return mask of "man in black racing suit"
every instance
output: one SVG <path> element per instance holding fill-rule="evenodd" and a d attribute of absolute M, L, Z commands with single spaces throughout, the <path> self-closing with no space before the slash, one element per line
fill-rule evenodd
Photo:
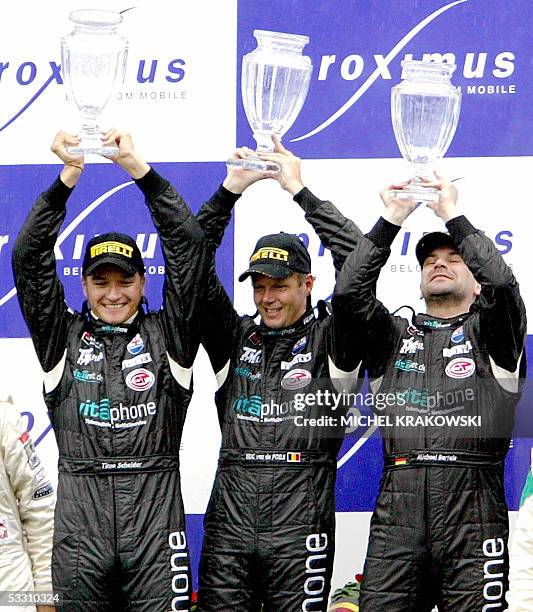
<path fill-rule="evenodd" d="M 222 435 L 219 465 L 205 519 L 205 531 L 199 578 L 199 608 L 203 611 L 279 612 L 326 611 L 334 553 L 336 457 L 344 429 L 340 418 L 347 406 L 342 404 L 334 407 L 331 394 L 356 389 L 361 361 L 357 345 L 349 337 L 350 314 L 333 299 L 331 316 L 324 314 L 316 318 L 309 301 L 313 280 L 309 253 L 296 235 L 281 233 L 262 237 L 254 250 L 249 268 L 239 279 L 252 275 L 254 299 L 262 320 L 258 323 L 250 316 L 239 317 L 216 278 L 211 282 L 203 325 L 203 341 L 218 379 L 216 399 Z M 328 202 L 319 201 L 301 182 L 299 160 L 278 144 L 275 153 L 266 157 L 282 165 L 277 180 L 297 200 L 325 246 L 344 255 L 353 248 L 360 231 Z M 257 172 L 230 169 L 222 187 L 200 211 L 198 218 L 208 241 L 219 243 L 233 206 L 248 185 L 265 175 Z M 236 155 L 245 157 L 252 152 L 241 148 Z M 319 421 L 320 416 L 335 419 Z"/>
<path fill-rule="evenodd" d="M 427 205 L 445 222 L 449 233 L 435 232 L 422 237 L 415 252 L 421 267 L 421 289 L 428 313 L 416 315 L 412 321 L 391 315 L 371 290 L 388 258 L 392 241 L 417 203 L 391 197 L 388 189 L 381 193 L 387 211 L 367 236 L 361 239 L 338 276 L 337 291 L 348 301 L 359 318 L 359 328 L 352 341 L 365 346 L 372 391 L 383 400 L 381 414 L 385 466 L 380 492 L 372 520 L 360 602 L 360 612 L 428 612 L 437 604 L 440 612 L 503 609 L 508 567 L 508 515 L 503 486 L 503 466 L 513 426 L 515 407 L 519 399 L 525 370 L 526 313 L 515 278 L 492 242 L 456 211 L 456 187 L 440 178 L 427 185 L 440 190 L 440 201 Z"/>
<path fill-rule="evenodd" d="M 83 285 L 90 307 L 79 313 L 68 310 L 56 269 L 54 246 L 66 213 L 66 203 L 83 169 L 83 157 L 69 155 L 66 146 L 78 142 L 73 136 L 59 132 L 51 148 L 65 164 L 59 178 L 37 199 L 18 237 L 13 254 L 13 267 L 20 304 L 44 373 L 44 397 L 51 416 L 59 451 L 59 483 L 52 566 L 54 590 L 62 595 L 64 609 L 90 612 L 124 610 L 153 612 L 190 609 L 191 581 L 180 486 L 179 452 L 182 429 L 191 394 L 191 368 L 199 342 L 198 307 L 202 297 L 197 287 L 205 286 L 206 259 L 203 234 L 194 216 L 174 189 L 137 155 L 128 134 L 108 133 L 105 141 L 118 143 L 119 153 L 111 158 L 135 179 L 144 196 L 160 237 L 165 263 L 164 302 L 160 312 L 143 312 L 144 267 L 138 247 L 128 235 L 110 232 L 89 240 L 83 264 Z"/>

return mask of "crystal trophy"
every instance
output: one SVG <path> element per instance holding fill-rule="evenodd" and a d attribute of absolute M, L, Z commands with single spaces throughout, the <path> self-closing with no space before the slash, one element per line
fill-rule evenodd
<path fill-rule="evenodd" d="M 260 160 L 257 153 L 268 153 L 274 150 L 272 135 L 276 134 L 281 138 L 294 123 L 302 107 L 308 91 L 312 69 L 310 57 L 302 55 L 303 49 L 310 39 L 306 36 L 260 30 L 254 30 L 254 36 L 257 41 L 257 48 L 243 57 L 241 83 L 243 106 L 254 137 L 257 143 L 256 154 L 246 159 L 231 159 L 226 163 L 230 166 L 239 166 L 247 169 L 279 171 L 279 164 Z"/>
<path fill-rule="evenodd" d="M 62 72 L 72 97 L 78 108 L 81 118 L 80 145 L 67 147 L 71 154 L 93 153 L 103 155 L 112 155 L 118 152 L 116 145 L 102 146 L 101 136 L 102 130 L 99 125 L 101 113 L 113 94 L 115 85 L 124 80 L 128 43 L 115 30 L 122 21 L 122 14 L 113 11 L 92 9 L 83 9 L 70 13 L 69 18 L 74 27 L 73 31 L 61 39 Z"/>
<path fill-rule="evenodd" d="M 460 112 L 461 96 L 460 88 L 451 85 L 451 77 L 456 67 L 452 64 L 410 60 L 403 60 L 402 82 L 391 89 L 391 113 L 394 132 L 401 154 L 412 166 L 414 176 L 405 188 L 391 191 L 391 196 L 407 199 L 421 203 L 438 202 L 440 193 L 438 189 L 424 187 L 424 179 L 434 180 L 431 174 L 434 163 L 445 155 L 455 133 Z"/>

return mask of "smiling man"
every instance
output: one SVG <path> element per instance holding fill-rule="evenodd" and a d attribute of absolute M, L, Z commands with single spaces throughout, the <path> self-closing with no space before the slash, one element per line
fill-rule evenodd
<path fill-rule="evenodd" d="M 239 276 L 239 281 L 243 281 L 251 275 L 252 280 L 254 301 L 263 322 L 268 328 L 279 329 L 290 326 L 304 314 L 314 281 L 311 271 L 311 260 L 307 249 L 296 235 L 282 233 L 264 236 L 258 242 L 250 259 L 250 268 Z"/>
<path fill-rule="evenodd" d="M 444 221 L 449 232 L 431 232 L 417 243 L 416 256 L 421 268 L 421 291 L 427 311 L 408 318 L 392 315 L 376 297 L 373 289 L 390 253 L 390 247 L 402 224 L 416 208 L 416 202 L 390 197 L 390 190 L 402 187 L 394 184 L 381 193 L 386 210 L 372 230 L 359 243 L 346 260 L 337 280 L 337 290 L 350 303 L 359 323 L 352 326 L 352 342 L 364 344 L 372 392 L 391 398 L 385 406 L 374 408 L 393 425 L 383 428 L 384 473 L 373 517 L 359 605 L 362 612 L 378 611 L 426 612 L 437 606 L 441 611 L 503 609 L 508 567 L 508 515 L 503 486 L 503 467 L 513 427 L 515 407 L 520 398 L 526 370 L 525 353 L 526 316 L 517 281 L 492 242 L 457 211 L 457 192 L 453 184 L 439 177 L 427 185 L 440 190 L 439 201 L 427 205 Z"/>
<path fill-rule="evenodd" d="M 115 231 L 102 234 L 88 241 L 82 267 L 82 285 L 87 301 L 78 313 L 68 309 L 56 270 L 54 246 L 66 213 L 66 204 L 84 168 L 83 158 L 70 155 L 66 147 L 78 139 L 62 132 L 57 135 L 51 148 L 65 164 L 57 181 L 37 199 L 19 235 L 13 251 L 13 266 L 18 296 L 44 375 L 44 392 L 59 450 L 59 484 L 52 563 L 53 585 L 69 611 L 149 611 L 190 610 L 191 578 L 179 473 L 179 448 L 186 412 L 192 393 L 192 365 L 199 342 L 199 307 L 207 272 L 203 233 L 189 209 L 170 183 L 161 177 L 135 152 L 130 135 L 110 132 L 104 140 L 118 144 L 119 153 L 111 159 L 136 181 L 158 230 L 165 263 L 163 305 L 157 313 L 144 310 L 145 267 L 138 246 L 130 236 Z"/>
<path fill-rule="evenodd" d="M 135 242 L 130 236 L 114 232 L 110 232 L 98 236 L 90 240 L 86 248 L 82 269 L 82 283 L 83 291 L 95 317 L 112 324 L 119 324 L 130 319 L 137 313 L 144 294 L 145 283 L 144 264 L 139 250 Z"/>
<path fill-rule="evenodd" d="M 248 267 L 239 277 L 240 282 L 249 279 L 258 316 L 239 316 L 213 272 L 206 297 L 202 340 L 215 371 L 219 387 L 215 397 L 222 435 L 219 465 L 205 519 L 205 531 L 199 577 L 199 609 L 204 612 L 260 612 L 326 611 L 335 545 L 335 499 L 336 459 L 345 429 L 334 422 L 347 411 L 347 403 L 318 405 L 325 391 L 336 398 L 357 388 L 361 347 L 350 340 L 351 310 L 335 295 L 330 316 L 323 307 L 316 316 L 311 304 L 313 281 L 310 253 L 297 235 L 281 232 L 260 237 L 250 256 Z M 281 164 L 279 175 L 231 168 L 222 187 L 197 215 L 209 243 L 217 245 L 230 218 L 232 207 L 246 188 L 257 180 L 271 176 L 295 199 L 327 248 L 333 253 L 338 268 L 362 233 L 329 202 L 317 199 L 301 182 L 299 160 L 277 142 L 275 153 L 264 157 Z M 297 402 L 300 391 L 318 401 Z M 333 425 L 317 426 L 319 417 L 328 417 Z M 254 152 L 242 148 L 236 154 L 245 157 Z"/>

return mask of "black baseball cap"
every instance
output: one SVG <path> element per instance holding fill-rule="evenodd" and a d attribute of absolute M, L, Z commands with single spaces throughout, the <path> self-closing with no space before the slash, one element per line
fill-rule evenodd
<path fill-rule="evenodd" d="M 118 267 L 128 274 L 134 275 L 138 271 L 142 276 L 145 271 L 144 263 L 139 249 L 133 238 L 125 234 L 114 232 L 108 232 L 93 238 L 87 244 L 83 261 L 82 272 L 83 276 L 89 276 L 100 266 L 104 264 L 112 264 Z"/>
<path fill-rule="evenodd" d="M 420 239 L 416 246 L 416 257 L 420 265 L 423 266 L 426 257 L 436 248 L 449 246 L 455 249 L 456 245 L 451 236 L 445 232 L 432 232 L 425 235 Z"/>
<path fill-rule="evenodd" d="M 281 233 L 267 235 L 260 238 L 255 247 L 249 262 L 249 268 L 239 276 L 239 281 L 243 281 L 253 273 L 262 274 L 274 278 L 286 278 L 294 273 L 302 273 L 307 274 L 311 272 L 311 258 L 306 247 L 297 235 L 280 232 Z"/>

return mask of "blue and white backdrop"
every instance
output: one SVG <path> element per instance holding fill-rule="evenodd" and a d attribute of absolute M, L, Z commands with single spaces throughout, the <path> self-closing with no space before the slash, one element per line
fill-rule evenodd
<path fill-rule="evenodd" d="M 313 74 L 308 97 L 299 118 L 284 139 L 287 146 L 303 159 L 304 181 L 319 197 L 331 199 L 367 232 L 380 214 L 380 186 L 407 175 L 407 166 L 400 157 L 392 131 L 389 106 L 390 88 L 400 80 L 402 58 L 441 58 L 458 64 L 453 81 L 463 89 L 463 106 L 458 131 L 440 170 L 452 177 L 464 177 L 459 184 L 461 209 L 492 238 L 517 275 L 527 305 L 533 305 L 533 279 L 529 267 L 532 193 L 529 187 L 533 158 L 533 60 L 530 41 L 533 6 L 530 0 L 354 0 L 314 2 L 303 0 L 198 0 L 190 3 L 138 0 L 126 16 L 121 30 L 131 43 L 126 79 L 107 111 L 107 124 L 132 132 L 138 150 L 175 184 L 196 211 L 226 175 L 224 161 L 238 145 L 254 146 L 241 104 L 239 79 L 242 56 L 255 47 L 254 28 L 309 35 L 310 42 L 305 51 L 313 60 Z M 10 265 L 11 249 L 17 233 L 36 196 L 51 183 L 60 169 L 48 148 L 57 129 L 77 130 L 77 116 L 60 75 L 59 37 L 69 31 L 68 12 L 89 3 L 63 0 L 45 4 L 33 1 L 3 5 L 0 36 L 0 394 L 11 395 L 26 416 L 34 439 L 53 474 L 58 454 L 41 397 L 40 371 L 16 299 Z M 157 236 L 136 188 L 110 162 L 93 159 L 69 203 L 67 220 L 56 247 L 58 270 L 71 306 L 81 305 L 80 261 L 86 241 L 96 233 L 116 228 L 136 236 L 148 266 L 150 306 L 158 306 L 162 275 L 162 261 Z M 220 274 L 240 313 L 253 311 L 250 287 L 236 282 L 259 234 L 283 230 L 307 235 L 317 281 L 315 299 L 330 296 L 334 284 L 331 260 L 289 196 L 272 181 L 253 186 L 240 200 L 218 260 Z M 333 587 L 338 588 L 362 569 L 370 516 L 376 496 L 381 464 L 379 438 L 364 429 L 348 435 L 339 457 L 337 495 L 338 538 Z M 201 540 L 201 521 L 211 487 L 220 439 L 213 399 L 215 381 L 203 352 L 195 365 L 196 390 L 185 428 L 182 452 L 182 478 L 193 562 L 197 562 Z M 402 229 L 379 284 L 379 297 L 392 309 L 406 303 L 421 308 L 414 246 L 422 233 L 441 227 L 431 211 L 419 208 Z M 513 520 L 527 468 L 531 440 L 514 438 L 506 468 L 507 497 Z M 528 392 L 519 407 L 519 420 L 528 419 Z M 123 10 L 130 5 L 110 0 L 101 6 Z"/>

